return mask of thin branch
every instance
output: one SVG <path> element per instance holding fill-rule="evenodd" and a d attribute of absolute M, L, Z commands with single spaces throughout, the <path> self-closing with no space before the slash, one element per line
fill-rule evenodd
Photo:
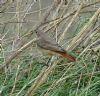
<path fill-rule="evenodd" d="M 75 36 L 70 44 L 67 49 L 67 50 L 70 49 L 72 50 L 76 48 L 82 41 L 85 35 L 88 33 L 92 26 L 92 24 L 96 19 L 98 16 L 100 12 L 100 8 L 99 8 L 92 17 L 93 18 L 90 18 L 89 22 L 83 27 L 79 33 Z"/>
<path fill-rule="evenodd" d="M 0 66 L 1 71 L 4 67 L 9 65 L 12 60 L 24 50 L 30 46 L 32 45 L 35 40 L 32 40 L 26 44 L 25 43 L 27 41 L 25 39 L 20 42 L 21 44 L 22 45 L 23 45 L 23 46 L 17 50 L 18 51 L 12 52 L 14 53 L 10 56 L 9 57 L 4 64 Z M 48 16 L 49 16 L 51 11 L 57 7 L 60 2 L 59 0 L 57 1 L 55 0 L 55 1 L 52 5 L 50 9 L 47 10 L 47 11 L 44 15 L 40 22 L 37 24 L 36 25 L 33 29 L 34 30 L 38 29 L 42 24 L 43 23 L 44 23 L 46 19 L 47 21 Z M 32 35 L 34 31 L 32 31 L 28 36 L 29 39 L 31 35 Z M 25 44 L 24 46 L 23 44 Z"/>
<path fill-rule="evenodd" d="M 14 52 L 13 53 L 10 57 L 9 55 L 9 57 L 5 62 L 4 64 L 0 66 L 0 70 L 2 70 L 4 67 L 9 65 L 12 60 L 16 57 L 18 56 L 16 55 L 18 55 L 30 46 L 34 44 L 32 43 L 37 39 L 34 39 L 32 40 L 23 46 L 19 49 Z"/>
<path fill-rule="evenodd" d="M 62 34 L 59 39 L 59 42 L 63 40 L 65 35 L 68 31 L 68 30 L 71 26 L 75 19 L 77 17 L 81 10 L 83 5 L 83 4 L 82 2 L 80 6 L 78 6 L 78 8 L 75 14 L 72 18 L 68 25 Z"/>
<path fill-rule="evenodd" d="M 18 76 L 20 65 L 18 65 L 17 68 L 16 75 L 13 87 L 9 96 L 12 96 L 15 89 L 18 77 Z"/>

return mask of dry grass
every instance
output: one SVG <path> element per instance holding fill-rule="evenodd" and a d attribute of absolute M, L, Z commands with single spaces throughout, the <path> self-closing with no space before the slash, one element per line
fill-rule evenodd
<path fill-rule="evenodd" d="M 78 2 L 74 0 L 69 0 L 66 6 L 63 0 L 26 0 L 1 0 L 0 3 L 0 95 L 3 96 L 99 96 L 100 94 L 100 10 L 99 5 L 100 7 L 100 1 L 90 0 L 85 1 L 81 2 Z M 38 49 L 34 41 L 39 38 L 36 38 L 35 30 L 41 29 L 53 38 L 69 52 L 71 51 L 77 58 L 76 62 L 69 62 L 63 58 L 58 56 L 54 56 L 50 57 L 44 54 L 41 54 L 41 50 Z M 44 65 L 48 63 L 48 67 Z"/>

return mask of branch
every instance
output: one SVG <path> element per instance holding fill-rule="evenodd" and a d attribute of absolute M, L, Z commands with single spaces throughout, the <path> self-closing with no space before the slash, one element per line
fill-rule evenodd
<path fill-rule="evenodd" d="M 76 48 L 82 41 L 85 35 L 88 33 L 92 26 L 92 24 L 96 19 L 98 16 L 100 12 L 100 8 L 99 8 L 92 17 L 93 18 L 90 18 L 89 22 L 83 27 L 79 33 L 75 36 L 70 44 L 67 49 L 67 50 L 70 49 L 72 50 Z"/>
<path fill-rule="evenodd" d="M 55 1 L 57 0 L 54 0 L 54 1 L 50 9 L 48 9 L 39 23 L 37 24 L 36 25 L 30 33 L 26 36 L 24 37 L 27 37 L 25 41 L 25 38 L 19 42 L 21 46 L 22 44 L 23 46 L 11 54 L 11 56 L 9 56 L 9 57 L 7 60 L 6 59 L 4 64 L 0 66 L 0 70 L 1 70 L 6 66 L 8 66 L 15 57 L 16 57 L 23 51 L 30 46 L 31 46 L 34 41 L 35 40 L 32 40 L 26 44 L 24 43 L 28 40 L 27 39 L 31 37 L 31 36 L 34 32 L 36 30 L 45 22 L 50 14 L 50 12 L 56 8 L 60 2 L 60 0 Z"/>

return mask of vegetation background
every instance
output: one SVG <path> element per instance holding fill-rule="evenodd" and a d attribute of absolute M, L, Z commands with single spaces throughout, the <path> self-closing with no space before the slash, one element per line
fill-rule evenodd
<path fill-rule="evenodd" d="M 100 0 L 0 0 L 0 96 L 100 96 Z M 34 41 L 37 39 L 35 32 L 36 29 L 41 29 L 53 38 L 69 52 L 72 51 L 77 58 L 76 62 L 68 62 L 68 60 L 57 55 L 51 56 L 53 57 L 47 55 L 43 53 L 42 50 L 38 49 Z M 45 65 L 48 63 L 48 66 Z"/>

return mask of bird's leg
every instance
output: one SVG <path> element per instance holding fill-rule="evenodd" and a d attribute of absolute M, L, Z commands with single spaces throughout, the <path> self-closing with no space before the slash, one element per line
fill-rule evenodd
<path fill-rule="evenodd" d="M 46 63 L 47 66 L 49 66 L 49 62 L 50 62 L 52 57 L 53 56 L 49 57 Z"/>

